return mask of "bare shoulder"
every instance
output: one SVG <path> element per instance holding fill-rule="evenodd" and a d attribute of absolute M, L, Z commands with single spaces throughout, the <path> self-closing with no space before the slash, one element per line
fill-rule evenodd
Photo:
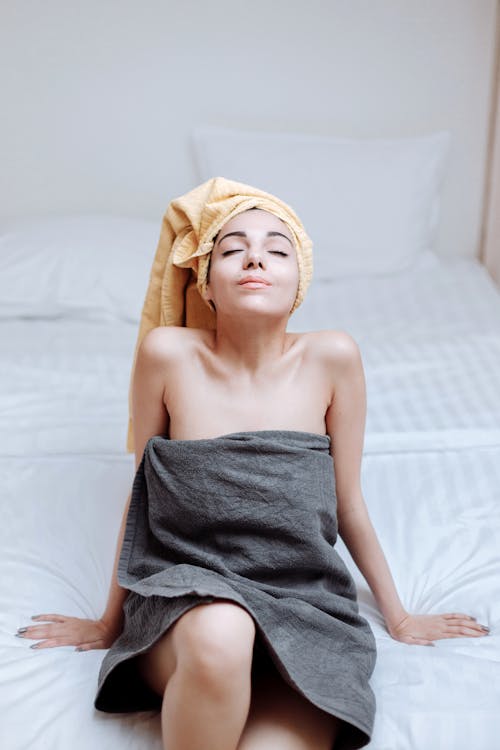
<path fill-rule="evenodd" d="M 179 357 L 183 357 L 192 353 L 194 349 L 198 348 L 209 340 L 212 335 L 212 331 L 178 326 L 159 326 L 150 330 L 144 337 L 140 346 L 140 351 L 147 357 L 157 362 L 160 361 L 165 362 L 175 360 Z"/>
<path fill-rule="evenodd" d="M 340 366 L 344 365 L 348 365 L 359 361 L 361 356 L 359 347 L 355 339 L 349 333 L 339 330 L 327 329 L 329 330 L 314 331 L 296 335 L 301 336 L 301 340 L 307 355 L 328 365 L 336 364 Z"/>

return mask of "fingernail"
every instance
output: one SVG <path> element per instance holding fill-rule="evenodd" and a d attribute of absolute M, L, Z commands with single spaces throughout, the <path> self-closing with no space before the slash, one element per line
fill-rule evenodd
<path fill-rule="evenodd" d="M 42 616 L 40 615 L 34 615 L 30 617 L 32 618 L 30 619 L 36 619 Z"/>
<path fill-rule="evenodd" d="M 74 650 L 80 652 L 83 650 L 83 649 L 79 647 L 78 647 Z"/>
<path fill-rule="evenodd" d="M 17 634 L 18 633 L 25 633 L 27 631 L 27 627 L 21 627 L 23 628 L 18 628 Z"/>
<path fill-rule="evenodd" d="M 31 644 L 30 648 L 34 649 L 38 647 L 39 645 L 39 643 L 37 643 L 32 645 Z"/>
<path fill-rule="evenodd" d="M 24 634 L 18 633 L 16 633 L 15 636 L 20 638 L 24 638 L 25 637 Z"/>

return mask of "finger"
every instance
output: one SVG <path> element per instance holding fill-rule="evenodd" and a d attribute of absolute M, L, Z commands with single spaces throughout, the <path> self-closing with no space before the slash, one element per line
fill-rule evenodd
<path fill-rule="evenodd" d="M 404 643 L 411 645 L 414 643 L 414 637 L 410 635 L 398 635 L 396 639 L 397 640 Z"/>
<path fill-rule="evenodd" d="M 102 644 L 102 640 L 98 640 L 96 641 L 82 644 L 75 648 L 75 651 L 85 651 L 100 648 L 98 647 L 104 648 L 98 644 Z"/>
<path fill-rule="evenodd" d="M 456 612 L 454 613 L 449 613 L 441 616 L 442 618 L 443 616 L 445 620 L 456 620 L 457 618 L 460 620 L 472 620 L 476 623 L 476 618 L 471 615 L 466 615 L 462 613 L 458 613 Z"/>
<path fill-rule="evenodd" d="M 63 622 L 69 618 L 65 616 L 57 614 L 40 614 L 31 617 L 31 619 L 36 621 L 43 620 L 58 622 Z"/>
<path fill-rule="evenodd" d="M 447 625 L 459 625 L 473 628 L 478 629 L 484 629 L 484 626 L 480 623 L 474 618 L 467 616 L 443 615 L 439 618 Z"/>
<path fill-rule="evenodd" d="M 67 646 L 74 645 L 74 639 L 62 638 L 52 638 L 31 645 L 30 648 L 37 650 L 61 646 Z"/>
<path fill-rule="evenodd" d="M 432 641 L 424 639 L 414 639 L 413 643 L 417 645 L 434 646 L 436 645 L 432 642 Z"/>
<path fill-rule="evenodd" d="M 60 634 L 58 632 L 57 626 L 52 626 L 41 626 L 29 627 L 23 632 L 19 632 L 15 635 L 29 639 L 36 639 L 54 637 Z"/>
<path fill-rule="evenodd" d="M 424 645 L 434 645 L 432 641 L 433 640 L 431 640 L 427 638 L 414 636 L 410 635 L 409 638 L 411 639 L 411 643 L 415 644 Z"/>
<path fill-rule="evenodd" d="M 408 637 L 399 637 L 395 639 L 397 640 L 404 643 L 405 643 L 409 645 L 413 644 L 414 641 Z"/>
<path fill-rule="evenodd" d="M 477 634 L 481 635 L 486 633 L 489 632 L 489 628 L 486 627 L 479 623 L 475 623 L 471 624 L 464 623 L 464 626 L 477 632 Z"/>
<path fill-rule="evenodd" d="M 447 625 L 445 628 L 445 633 L 456 633 L 461 634 L 464 636 L 472 636 L 479 637 L 477 636 L 485 635 L 487 631 L 485 631 L 479 626 L 477 627 L 465 625 Z"/>
<path fill-rule="evenodd" d="M 462 628 L 461 631 L 463 637 L 480 637 L 485 636 L 489 634 L 488 631 L 487 631 L 480 629 Z"/>
<path fill-rule="evenodd" d="M 419 639 L 412 636 L 410 636 L 399 639 L 403 642 L 408 644 L 409 645 L 427 645 L 434 646 L 434 642 L 424 639 Z"/>

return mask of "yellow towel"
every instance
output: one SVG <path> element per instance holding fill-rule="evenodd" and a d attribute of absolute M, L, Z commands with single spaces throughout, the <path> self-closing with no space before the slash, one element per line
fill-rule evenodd
<path fill-rule="evenodd" d="M 215 237 L 223 225 L 236 215 L 253 207 L 259 207 L 277 216 L 287 224 L 295 242 L 299 271 L 299 284 L 296 298 L 291 313 L 301 303 L 312 277 L 312 243 L 300 220 L 291 207 L 273 195 L 253 187 L 221 177 L 214 177 L 171 202 L 164 216 L 158 245 L 150 274 L 148 287 L 143 305 L 137 340 L 134 353 L 129 386 L 129 416 L 126 448 L 129 453 L 134 451 L 132 420 L 132 386 L 137 353 L 141 342 L 148 331 L 156 327 L 172 325 L 211 329 L 215 328 L 215 313 L 200 294 L 205 287 L 210 255 Z"/>

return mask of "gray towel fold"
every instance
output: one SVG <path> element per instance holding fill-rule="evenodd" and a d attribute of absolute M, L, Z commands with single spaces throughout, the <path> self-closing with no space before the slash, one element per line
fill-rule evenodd
<path fill-rule="evenodd" d="M 376 700 L 369 683 L 376 661 L 376 642 L 368 622 L 359 613 L 354 580 L 334 547 L 337 537 L 335 476 L 328 435 L 289 430 L 261 430 L 230 433 L 216 438 L 193 440 L 171 440 L 157 435 L 148 441 L 135 477 L 118 569 L 118 583 L 131 592 L 124 605 L 124 630 L 102 660 L 95 706 L 101 711 L 118 712 L 159 708 L 159 696 L 150 692 L 130 665 L 132 657 L 149 649 L 183 613 L 200 602 L 224 597 L 244 606 L 255 620 L 259 638 L 285 681 L 321 709 L 344 720 L 335 750 L 354 750 L 368 744 L 373 728 Z"/>

